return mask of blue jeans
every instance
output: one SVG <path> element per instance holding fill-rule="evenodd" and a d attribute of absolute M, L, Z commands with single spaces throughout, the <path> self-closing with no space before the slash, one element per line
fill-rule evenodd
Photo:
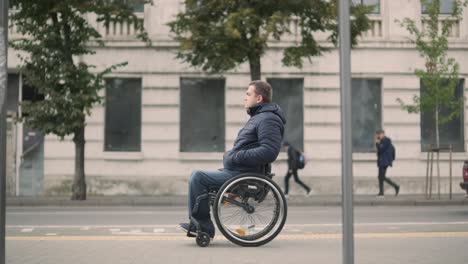
<path fill-rule="evenodd" d="M 224 169 L 220 169 L 217 171 L 208 172 L 206 171 L 194 171 L 191 176 L 189 180 L 188 201 L 189 209 L 189 219 L 192 215 L 192 211 L 195 205 L 197 197 L 204 194 L 208 192 L 208 186 L 217 186 L 221 187 L 224 183 L 235 176 L 236 176 L 242 173 L 235 171 L 231 171 Z M 195 218 L 201 220 L 210 218 L 208 200 L 206 199 L 200 202 L 199 211 L 200 211 Z"/>

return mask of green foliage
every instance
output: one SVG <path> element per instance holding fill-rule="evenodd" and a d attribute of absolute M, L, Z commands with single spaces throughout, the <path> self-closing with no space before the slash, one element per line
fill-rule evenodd
<path fill-rule="evenodd" d="M 461 19 L 463 8 L 467 6 L 467 1 L 455 1 L 454 8 L 452 14 L 440 16 L 440 0 L 422 0 L 421 2 L 427 12 L 427 16 L 423 17 L 427 26 L 424 30 L 418 28 L 417 24 L 414 20 L 407 18 L 400 22 L 401 26 L 406 28 L 414 38 L 412 41 L 416 46 L 416 48 L 425 61 L 425 69 L 419 69 L 415 70 L 415 74 L 420 78 L 422 83 L 426 89 L 424 93 L 419 96 L 414 94 L 412 104 L 407 104 L 400 99 L 397 100 L 401 105 L 403 109 L 410 113 L 417 113 L 421 112 L 436 113 L 436 129 L 438 129 L 439 124 L 443 124 L 459 116 L 464 102 L 464 98 L 457 99 L 455 93 L 457 87 L 459 83 L 459 66 L 455 59 L 448 57 L 447 53 L 448 49 L 448 39 L 450 35 L 450 31 L 454 24 Z M 449 110 L 447 115 L 439 115 L 441 109 Z"/>
<path fill-rule="evenodd" d="M 224 72 L 235 68 L 240 64 L 246 62 L 255 63 L 265 52 L 269 44 L 273 41 L 280 41 L 283 36 L 290 33 L 290 21 L 297 18 L 300 39 L 284 49 L 282 63 L 286 66 L 302 67 L 304 58 L 309 60 L 313 57 L 321 55 L 327 48 L 318 42 L 314 37 L 314 32 L 323 32 L 330 33 L 329 40 L 336 44 L 338 27 L 337 14 L 337 0 L 222 0 L 185 0 L 185 12 L 177 14 L 176 20 L 168 24 L 175 35 L 175 39 L 181 42 L 177 57 L 188 63 L 205 71 L 214 72 Z M 371 12 L 373 7 L 359 5 L 352 7 L 351 11 L 354 17 L 351 28 L 353 44 L 356 44 L 356 38 L 363 32 L 369 29 L 370 23 L 367 14 Z"/>
<path fill-rule="evenodd" d="M 102 100 L 98 93 L 104 86 L 103 80 L 104 75 L 119 67 L 126 65 L 126 62 L 111 66 L 99 73 L 93 73 L 94 66 L 81 61 L 81 56 L 96 53 L 87 46 L 92 41 L 104 45 L 103 39 L 99 32 L 88 23 L 85 16 L 90 13 L 95 13 L 99 22 L 110 23 L 117 21 L 137 21 L 131 2 L 124 0 L 64 0 L 60 1 L 50 0 L 11 0 L 10 4 L 12 20 L 18 31 L 23 37 L 10 42 L 11 46 L 17 50 L 22 63 L 20 70 L 23 74 L 25 83 L 30 85 L 36 89 L 38 93 L 44 96 L 44 100 L 35 102 L 22 102 L 23 118 L 31 127 L 38 129 L 47 134 L 52 133 L 62 138 L 75 133 L 85 126 L 85 117 L 90 114 L 91 107 Z M 149 44 L 150 42 L 142 23 L 137 23 L 138 37 Z"/>

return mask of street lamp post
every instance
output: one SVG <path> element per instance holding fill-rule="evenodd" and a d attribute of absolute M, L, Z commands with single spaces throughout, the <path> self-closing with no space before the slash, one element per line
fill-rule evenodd
<path fill-rule="evenodd" d="M 7 74 L 7 49 L 8 19 L 8 0 L 2 0 L 0 3 L 0 55 L 0 264 L 5 264 L 5 220 L 6 176 L 6 114 Z"/>
<path fill-rule="evenodd" d="M 339 40 L 340 74 L 341 117 L 342 159 L 342 200 L 343 244 L 343 264 L 354 264 L 354 259 L 353 201 L 353 182 L 352 159 L 352 145 L 351 112 L 351 70 L 350 55 L 351 47 L 350 24 L 350 0 L 340 0 L 338 8 L 339 10 Z"/>

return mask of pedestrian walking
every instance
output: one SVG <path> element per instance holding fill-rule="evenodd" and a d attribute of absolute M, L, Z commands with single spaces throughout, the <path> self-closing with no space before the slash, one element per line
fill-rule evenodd
<path fill-rule="evenodd" d="M 378 197 L 384 197 L 384 182 L 386 182 L 392 186 L 395 190 L 395 196 L 399 195 L 400 186 L 391 180 L 387 176 L 386 178 L 386 173 L 389 166 L 391 167 L 395 158 L 395 149 L 390 138 L 386 136 L 384 130 L 378 130 L 375 135 L 375 140 L 377 152 L 378 179 L 379 183 L 379 190 Z"/>
<path fill-rule="evenodd" d="M 305 159 L 302 153 L 291 145 L 289 142 L 284 142 L 283 145 L 287 149 L 288 157 L 288 169 L 287 173 L 285 177 L 285 191 L 284 193 L 286 197 L 288 197 L 289 189 L 289 181 L 292 175 L 294 178 L 295 182 L 304 188 L 307 196 L 311 194 L 311 188 L 304 183 L 300 180 L 298 174 L 298 170 L 304 168 L 305 164 Z"/>

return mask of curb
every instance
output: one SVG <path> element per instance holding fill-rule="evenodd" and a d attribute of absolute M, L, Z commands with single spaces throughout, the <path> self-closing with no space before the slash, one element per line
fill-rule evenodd
<path fill-rule="evenodd" d="M 45 206 L 72 207 L 79 207 L 94 206 L 98 207 L 105 206 L 125 206 L 129 207 L 136 206 L 187 206 L 187 196 L 95 196 L 88 197 L 88 200 L 82 201 L 73 201 L 68 197 L 9 197 L 6 201 L 6 206 L 15 206 L 19 207 L 24 206 L 38 207 Z M 428 200 L 421 196 L 405 196 L 382 198 L 378 198 L 368 195 L 355 195 L 354 200 L 354 206 L 455 206 L 468 205 L 468 198 L 462 195 L 454 195 L 453 199 L 449 201 L 448 197 L 444 197 L 439 200 L 435 198 Z M 291 196 L 288 200 L 288 205 L 293 206 L 341 206 L 341 196 L 315 196 L 313 195 L 309 197 Z"/>

